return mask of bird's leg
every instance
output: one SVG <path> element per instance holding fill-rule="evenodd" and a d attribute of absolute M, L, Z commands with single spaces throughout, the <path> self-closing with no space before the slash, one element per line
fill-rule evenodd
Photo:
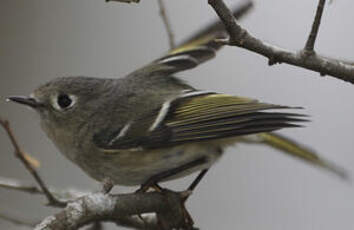
<path fill-rule="evenodd" d="M 145 192 L 150 188 L 152 188 L 159 192 L 162 192 L 166 190 L 162 188 L 157 184 L 157 183 L 163 180 L 178 174 L 184 171 L 201 165 L 206 163 L 207 161 L 206 157 L 202 157 L 181 166 L 165 171 L 155 175 L 150 178 L 143 184 L 141 186 L 136 192 Z M 182 208 L 186 226 L 191 226 L 189 227 L 193 228 L 194 222 L 192 218 L 189 213 L 185 207 L 185 203 L 188 197 L 187 195 L 186 198 L 182 200 L 181 205 Z M 194 190 L 204 176 L 208 170 L 209 169 L 203 169 L 189 187 L 187 191 L 188 193 Z M 143 219 L 140 215 L 139 217 Z"/>
<path fill-rule="evenodd" d="M 182 209 L 185 221 L 187 224 L 187 226 L 193 226 L 194 224 L 194 222 L 191 216 L 188 211 L 185 207 L 185 204 L 187 200 L 194 190 L 199 183 L 206 174 L 207 173 L 209 169 L 203 169 L 194 180 L 191 185 L 190 185 L 186 191 L 188 195 L 186 195 L 182 201 Z"/>
<path fill-rule="evenodd" d="M 143 193 L 147 192 L 151 187 L 154 191 L 158 192 L 162 192 L 164 189 L 159 185 L 155 182 L 156 183 L 145 184 L 147 183 L 142 184 L 139 189 L 138 189 L 134 192 L 139 193 Z"/>
<path fill-rule="evenodd" d="M 159 185 L 156 183 L 152 185 L 151 188 L 152 188 L 157 192 L 162 192 L 163 190 L 163 188 Z"/>
<path fill-rule="evenodd" d="M 206 157 L 202 157 L 183 165 L 157 174 L 151 177 L 143 184 L 141 186 L 136 192 L 146 192 L 150 187 L 157 188 L 161 189 L 161 188 L 157 183 L 163 180 L 183 172 L 184 171 L 201 165 L 206 163 L 207 161 Z M 197 185 L 200 182 L 198 181 Z"/>
<path fill-rule="evenodd" d="M 187 190 L 190 191 L 194 191 L 194 190 L 196 187 L 200 182 L 205 175 L 208 171 L 210 169 L 206 169 L 202 170 L 194 180 L 190 186 L 189 186 Z"/>

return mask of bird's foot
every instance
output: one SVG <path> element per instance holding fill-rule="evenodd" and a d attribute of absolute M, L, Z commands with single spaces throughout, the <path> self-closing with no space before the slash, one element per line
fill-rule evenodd
<path fill-rule="evenodd" d="M 136 193 L 144 193 L 148 191 L 150 189 L 151 189 L 155 191 L 160 193 L 164 191 L 165 189 L 160 186 L 155 182 L 153 183 L 146 183 L 142 184 L 138 190 L 136 190 Z"/>

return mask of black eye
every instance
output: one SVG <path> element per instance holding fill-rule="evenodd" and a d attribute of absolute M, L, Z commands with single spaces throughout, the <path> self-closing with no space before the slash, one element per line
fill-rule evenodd
<path fill-rule="evenodd" d="M 57 99 L 57 102 L 59 106 L 63 109 L 68 108 L 70 105 L 71 107 L 72 101 L 72 100 L 68 95 L 64 94 L 60 94 Z"/>

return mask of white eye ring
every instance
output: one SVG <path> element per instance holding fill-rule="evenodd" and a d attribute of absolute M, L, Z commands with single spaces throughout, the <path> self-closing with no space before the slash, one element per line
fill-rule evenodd
<path fill-rule="evenodd" d="M 51 100 L 53 108 L 59 111 L 63 111 L 73 107 L 76 103 L 77 101 L 77 97 L 74 95 L 63 93 L 59 93 L 61 94 L 54 95 Z"/>

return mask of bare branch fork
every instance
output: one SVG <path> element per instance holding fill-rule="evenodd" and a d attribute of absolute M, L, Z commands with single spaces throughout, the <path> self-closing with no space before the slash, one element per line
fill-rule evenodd
<path fill-rule="evenodd" d="M 354 66 L 342 61 L 324 57 L 316 54 L 313 50 L 319 27 L 325 1 L 324 0 L 320 0 L 313 26 L 304 50 L 298 52 L 294 52 L 268 44 L 253 36 L 246 30 L 240 26 L 230 10 L 226 5 L 223 0 L 208 0 L 208 2 L 215 11 L 223 23 L 230 36 L 229 40 L 218 41 L 228 45 L 241 47 L 267 57 L 269 61 L 269 66 L 278 63 L 285 63 L 296 66 L 315 71 L 321 74 L 322 76 L 327 75 L 352 83 L 354 83 Z"/>
<path fill-rule="evenodd" d="M 180 204 L 189 194 L 183 192 L 179 193 L 165 190 L 163 193 L 159 192 L 140 193 L 113 195 L 101 193 L 95 193 L 84 196 L 71 203 L 64 209 L 60 212 L 52 216 L 47 217 L 42 223 L 36 226 L 35 230 L 72 230 L 77 229 L 94 221 L 109 221 L 114 222 L 122 226 L 127 226 L 139 229 L 159 229 L 155 215 L 150 214 L 142 220 L 137 217 L 138 214 L 145 213 L 156 213 L 160 220 L 164 222 L 164 229 L 170 229 L 175 228 L 182 229 L 186 229 L 184 218 L 184 210 Z"/>
<path fill-rule="evenodd" d="M 186 229 L 192 228 L 185 221 L 185 213 L 184 202 L 189 196 L 190 192 L 176 192 L 165 190 L 162 192 L 136 193 L 117 195 L 113 195 L 101 192 L 83 195 L 79 198 L 79 193 L 64 194 L 71 198 L 67 206 L 58 213 L 52 216 L 45 218 L 42 222 L 36 221 L 31 222 L 22 220 L 18 217 L 14 217 L 0 213 L 0 219 L 19 225 L 26 226 L 32 229 L 39 230 L 66 230 L 77 229 L 88 224 L 93 223 L 93 228 L 100 226 L 99 222 L 113 222 L 120 226 L 130 227 L 130 228 L 147 230 L 152 229 L 158 229 L 162 226 L 157 220 L 163 221 L 163 229 L 181 228 Z M 27 186 L 15 181 L 2 179 L 0 184 L 2 188 L 13 189 L 27 193 L 42 194 L 44 193 L 34 186 Z M 147 212 L 148 214 L 143 215 L 143 220 L 137 216 Z"/>
<path fill-rule="evenodd" d="M 67 206 L 58 213 L 52 216 L 45 218 L 41 223 L 36 226 L 35 230 L 64 230 L 77 229 L 88 224 L 93 223 L 93 228 L 99 226 L 99 222 L 113 222 L 120 226 L 130 227 L 130 228 L 147 230 L 152 229 L 158 229 L 162 226 L 157 220 L 163 221 L 163 229 L 181 228 L 186 229 L 192 228 L 185 221 L 185 214 L 184 202 L 189 197 L 190 193 L 186 191 L 182 192 L 176 192 L 165 190 L 163 192 L 135 193 L 120 195 L 113 195 L 101 192 L 90 194 L 80 195 L 84 192 L 71 191 L 73 192 L 51 192 L 57 196 L 64 197 L 70 200 Z M 0 181 L 0 187 L 2 188 L 24 192 L 32 194 L 44 194 L 41 190 L 34 186 L 25 185 L 15 180 L 11 180 L 2 178 Z M 24 221 L 17 217 L 13 217 L 0 213 L 0 219 L 16 224 L 33 228 L 39 221 Z M 151 213 L 143 215 L 143 220 L 137 216 L 145 213 Z"/>

